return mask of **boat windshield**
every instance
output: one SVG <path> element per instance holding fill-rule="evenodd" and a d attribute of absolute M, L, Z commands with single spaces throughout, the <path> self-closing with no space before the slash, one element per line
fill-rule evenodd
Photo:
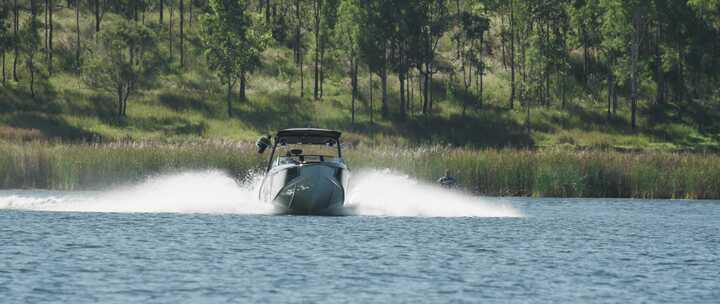
<path fill-rule="evenodd" d="M 287 145 L 278 145 L 275 152 L 276 158 L 274 162 L 275 166 L 290 164 L 298 164 L 324 162 L 339 162 L 341 161 L 338 155 L 337 146 L 319 145 L 285 144 Z"/>

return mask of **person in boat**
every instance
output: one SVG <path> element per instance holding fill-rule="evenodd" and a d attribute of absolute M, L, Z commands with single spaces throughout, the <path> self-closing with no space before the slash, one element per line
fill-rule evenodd
<path fill-rule="evenodd" d="M 263 136 L 259 138 L 256 142 L 257 150 L 259 154 L 261 154 L 268 148 L 272 146 L 271 137 L 271 135 L 266 135 L 268 136 Z"/>
<path fill-rule="evenodd" d="M 453 188 L 456 186 L 457 182 L 456 178 L 451 176 L 450 174 L 450 170 L 445 170 L 445 175 L 439 178 L 437 182 L 443 187 L 448 189 Z"/>

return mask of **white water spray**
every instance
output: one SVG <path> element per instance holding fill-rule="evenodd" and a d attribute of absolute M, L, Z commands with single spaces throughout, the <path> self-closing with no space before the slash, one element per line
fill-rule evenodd
<path fill-rule="evenodd" d="M 275 212 L 270 204 L 258 201 L 257 195 L 261 177 L 256 175 L 240 185 L 236 180 L 220 171 L 200 171 L 150 177 L 145 181 L 137 185 L 122 187 L 103 192 L 50 192 L 22 191 L 0 192 L 0 209 L 14 209 L 48 211 L 88 212 L 159 213 L 206 213 L 229 214 L 271 214 Z M 359 172 L 352 177 L 346 205 L 347 213 L 354 215 L 454 217 L 464 216 L 473 217 L 518 217 L 522 214 L 507 204 L 491 203 L 469 195 L 421 183 L 407 176 L 394 173 L 388 170 L 369 170 Z"/>
<path fill-rule="evenodd" d="M 351 181 L 349 200 L 346 206 L 353 214 L 387 216 L 414 216 L 437 217 L 522 217 L 521 213 L 508 204 L 487 201 L 481 198 L 457 191 L 445 189 L 438 186 L 424 183 L 405 175 L 394 173 L 389 170 L 366 170 L 354 175 Z"/>
<path fill-rule="evenodd" d="M 136 185 L 121 187 L 109 191 L 84 193 L 72 192 L 68 193 L 58 192 L 45 193 L 38 195 L 34 192 L 16 192 L 9 195 L 0 195 L 0 208 L 23 209 L 45 211 L 93 212 L 152 213 L 223 213 L 246 214 L 268 214 L 272 212 L 272 207 L 257 200 L 257 191 L 255 185 L 259 184 L 255 179 L 240 185 L 231 177 L 220 171 L 200 171 L 150 177 L 143 182 Z"/>

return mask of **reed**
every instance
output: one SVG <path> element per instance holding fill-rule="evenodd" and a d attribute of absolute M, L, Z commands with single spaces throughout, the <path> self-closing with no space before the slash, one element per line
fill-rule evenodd
<path fill-rule="evenodd" d="M 347 161 L 354 170 L 387 168 L 410 175 L 422 180 L 431 181 L 442 175 L 447 168 L 458 178 L 461 187 L 476 194 L 500 196 L 591 197 L 675 198 L 720 199 L 720 156 L 712 154 L 654 152 L 632 153 L 598 151 L 487 149 L 454 148 L 443 146 L 400 147 L 394 146 L 361 146 L 346 150 Z M 266 155 L 257 155 L 252 142 L 200 141 L 168 144 L 148 142 L 136 142 L 101 144 L 67 144 L 47 142 L 0 142 L 0 189 L 34 188 L 68 190 L 101 189 L 112 185 L 134 182 L 151 175 L 187 170 L 220 169 L 239 179 L 264 168 Z"/>

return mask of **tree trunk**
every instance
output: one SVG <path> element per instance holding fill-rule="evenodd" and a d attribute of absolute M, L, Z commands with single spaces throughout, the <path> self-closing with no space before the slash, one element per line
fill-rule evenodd
<path fill-rule="evenodd" d="M 479 70 L 477 78 L 479 82 L 479 95 L 478 93 L 479 103 L 480 107 L 482 108 L 484 104 L 484 79 L 483 81 L 484 73 L 484 62 L 483 64 L 481 60 L 481 67 Z"/>
<path fill-rule="evenodd" d="M 433 108 L 433 93 L 432 88 L 433 74 L 431 71 L 428 76 L 428 87 L 426 88 L 428 91 L 428 110 L 430 114 L 432 114 Z"/>
<path fill-rule="evenodd" d="M 563 80 L 561 84 L 561 95 L 562 105 L 562 109 L 565 109 L 566 107 L 566 88 L 567 84 L 566 83 L 567 75 L 564 74 L 566 73 L 561 73 L 563 74 L 562 76 Z"/>
<path fill-rule="evenodd" d="M 184 58 L 185 60 L 184 51 L 184 16 L 185 12 L 184 5 L 185 0 L 181 0 L 179 1 L 180 21 L 180 43 L 179 48 L 180 46 L 180 65 L 182 69 L 184 66 Z"/>
<path fill-rule="evenodd" d="M 549 56 L 546 52 L 545 61 L 545 68 L 544 66 L 545 76 L 545 106 L 550 108 L 550 101 L 551 97 L 550 84 L 551 69 Z M 545 27 L 545 46 L 548 46 L 550 43 L 549 38 L 550 40 L 550 23 L 548 22 Z"/>
<path fill-rule="evenodd" d="M 612 118 L 612 99 L 614 86 L 614 82 L 613 75 L 612 71 L 609 71 L 608 74 L 607 78 L 608 92 L 608 99 L 607 118 L 609 122 Z"/>
<path fill-rule="evenodd" d="M 355 115 L 356 111 L 356 101 L 358 93 L 358 76 L 357 78 L 358 73 L 357 68 L 358 70 L 358 63 L 356 58 L 351 58 L 351 77 L 352 93 L 351 116 L 351 123 L 354 127 L 356 119 Z"/>
<path fill-rule="evenodd" d="M 76 52 L 75 56 L 76 62 L 76 69 L 80 69 L 81 65 L 80 58 L 81 50 L 80 29 L 79 21 L 80 17 L 80 0 L 76 0 L 75 2 L 76 32 Z"/>
<path fill-rule="evenodd" d="M 300 7 L 300 0 L 295 0 L 295 13 L 296 17 L 295 40 L 295 46 L 294 44 L 295 52 L 296 64 L 298 65 L 300 74 L 300 96 L 304 98 L 304 86 L 303 63 L 302 56 L 301 35 L 302 21 Z"/>
<path fill-rule="evenodd" d="M 641 10 L 639 8 L 635 8 L 633 15 L 632 26 L 633 26 L 631 50 L 631 124 L 633 129 L 637 129 L 637 104 L 638 94 L 637 90 L 638 82 L 638 63 L 639 51 L 641 40 L 640 32 L 642 29 L 643 18 Z"/>
<path fill-rule="evenodd" d="M 662 66 L 662 58 L 660 46 L 662 37 L 662 25 L 659 20 L 656 29 L 655 57 L 656 79 L 656 104 L 665 104 L 665 83 Z"/>
<path fill-rule="evenodd" d="M 295 64 L 298 65 L 300 64 L 300 53 L 301 45 L 300 47 L 301 37 L 301 27 L 302 23 L 300 9 L 300 0 L 295 0 L 296 25 L 295 32 L 295 42 L 293 46 L 294 50 L 295 60 Z"/>
<path fill-rule="evenodd" d="M 2 54 L 2 80 L 4 87 L 6 84 L 7 77 L 6 74 L 6 53 L 3 49 Z"/>
<path fill-rule="evenodd" d="M 159 8 L 159 21 L 160 25 L 163 25 L 164 19 L 164 0 L 158 0 L 160 1 Z"/>
<path fill-rule="evenodd" d="M 387 118 L 389 113 L 387 96 L 387 71 L 385 67 L 383 67 L 380 77 L 381 77 L 382 102 L 381 107 L 381 115 L 383 118 Z"/>
<path fill-rule="evenodd" d="M 463 55 L 460 57 L 461 61 L 461 69 L 463 76 L 463 82 L 464 90 L 465 94 L 463 96 L 462 101 L 463 99 L 462 106 L 462 117 L 465 117 L 466 113 L 467 103 L 467 95 L 469 95 L 469 89 L 472 84 L 472 65 L 469 65 L 466 63 L 467 55 Z"/>
<path fill-rule="evenodd" d="M 168 21 L 169 27 L 169 52 L 171 60 L 174 56 L 173 49 L 173 37 L 174 17 L 174 3 L 170 3 L 170 12 L 169 16 L 170 20 Z"/>
<path fill-rule="evenodd" d="M 52 76 L 53 68 L 53 36 L 54 32 L 53 17 L 53 10 L 54 6 L 52 0 L 49 0 L 48 3 L 49 7 L 48 8 L 48 21 L 49 25 L 48 46 L 48 62 L 47 64 L 48 68 L 48 73 Z"/>
<path fill-rule="evenodd" d="M 232 82 L 228 82 L 227 87 L 227 112 L 229 117 L 232 117 L 233 113 L 232 108 L 232 89 L 234 85 L 235 82 L 233 80 Z"/>
<path fill-rule="evenodd" d="M 477 69 L 479 75 L 476 77 L 479 82 L 479 95 L 478 93 L 479 103 L 480 107 L 482 107 L 484 103 L 484 95 L 483 80 L 484 72 L 485 68 L 483 55 L 484 49 L 484 33 L 480 35 L 479 59 L 479 66 Z"/>
<path fill-rule="evenodd" d="M 324 63 L 325 47 L 324 43 L 321 43 L 320 60 L 320 74 L 319 91 L 319 95 L 320 99 L 322 99 L 324 95 L 324 82 L 325 76 Z"/>
<path fill-rule="evenodd" d="M 400 114 L 401 118 L 405 118 L 406 111 L 405 109 L 406 105 L 405 104 L 406 100 L 405 95 L 405 77 L 406 77 L 405 73 L 401 71 L 401 72 L 398 73 L 399 82 L 400 86 Z"/>
<path fill-rule="evenodd" d="M 315 44 L 314 77 L 314 83 L 313 96 L 316 101 L 319 97 L 319 70 L 320 48 L 320 16 L 321 0 L 314 0 L 314 24 Z"/>
<path fill-rule="evenodd" d="M 95 16 L 95 33 L 96 35 L 100 32 L 101 28 L 101 21 L 100 12 L 101 12 L 100 8 L 101 4 L 101 0 L 95 0 L 94 12 Z"/>
<path fill-rule="evenodd" d="M 36 94 L 35 93 L 35 66 L 34 68 L 35 45 L 31 45 L 32 49 L 28 50 L 27 68 L 28 68 L 30 75 L 30 84 L 31 98 L 35 99 Z M 36 21 L 37 13 L 35 0 L 30 0 L 30 9 L 31 13 L 30 26 L 30 31 L 33 36 L 37 34 Z"/>
<path fill-rule="evenodd" d="M 264 1 L 265 11 L 265 20 L 266 24 L 270 25 L 270 0 L 266 0 Z"/>
<path fill-rule="evenodd" d="M 408 87 L 410 91 L 407 105 L 408 111 L 409 116 L 412 116 L 414 111 L 415 90 L 415 87 L 413 83 L 413 79 L 415 78 L 412 73 L 411 69 L 410 72 L 408 79 Z"/>
<path fill-rule="evenodd" d="M 527 115 L 526 118 L 526 129 L 528 136 L 531 132 L 531 104 L 529 100 L 527 101 L 525 101 L 525 107 Z"/>
<path fill-rule="evenodd" d="M 132 89 L 133 85 L 132 83 L 131 83 L 126 86 L 126 89 L 123 100 L 122 112 L 122 116 L 127 117 L 127 106 L 129 95 Z"/>
<path fill-rule="evenodd" d="M 455 40 L 456 38 L 456 58 L 460 58 L 461 56 L 461 35 L 456 35 Z M 456 0 L 456 16 L 460 17 L 462 13 L 459 0 Z M 460 27 L 459 23 L 458 26 L 459 27 Z"/>
<path fill-rule="evenodd" d="M 304 97 L 304 59 L 302 55 L 302 51 L 300 49 L 299 52 L 299 59 L 300 79 L 300 96 L 303 97 Z"/>
<path fill-rule="evenodd" d="M 240 80 L 240 99 L 241 101 L 245 101 L 247 100 L 246 91 L 246 72 L 244 69 L 241 71 Z"/>
<path fill-rule="evenodd" d="M 424 114 L 428 114 L 429 110 L 429 71 L 427 71 L 427 64 L 425 64 L 426 68 L 426 72 L 421 72 L 423 77 L 423 106 L 422 113 Z"/>
<path fill-rule="evenodd" d="M 194 0 L 190 0 L 189 3 L 188 7 L 189 13 L 189 17 L 188 22 L 189 28 L 192 28 L 193 20 L 193 12 Z"/>
<path fill-rule="evenodd" d="M 18 80 L 17 69 L 17 65 L 19 57 L 19 45 L 18 41 L 20 41 L 19 32 L 18 34 L 19 28 L 19 8 L 18 1 L 14 0 L 14 23 L 13 27 L 15 43 L 13 43 L 14 47 L 13 70 L 13 80 L 17 82 Z"/>
<path fill-rule="evenodd" d="M 582 43 L 583 53 L 583 77 L 586 81 L 588 79 L 589 67 L 589 49 L 588 51 L 589 46 L 588 45 L 586 29 L 583 27 L 581 30 Z"/>
<path fill-rule="evenodd" d="M 531 25 L 528 25 L 523 37 L 522 36 L 523 41 L 520 45 L 520 59 L 521 63 L 520 68 L 521 79 L 520 88 L 520 102 L 522 106 L 527 106 L 529 102 L 528 103 L 527 96 L 527 63 L 526 59 L 527 41 L 527 34 Z"/>
<path fill-rule="evenodd" d="M 511 43 L 510 52 L 510 56 L 511 78 L 511 84 L 510 105 L 510 109 L 514 108 L 515 95 L 516 89 L 515 54 L 515 31 L 514 8 L 514 0 L 510 0 L 510 18 L 511 38 L 510 45 Z"/>
<path fill-rule="evenodd" d="M 122 116 L 123 110 L 123 93 L 124 91 L 122 86 L 118 86 L 117 90 L 118 100 L 117 116 Z"/>
<path fill-rule="evenodd" d="M 33 59 L 34 55 L 33 56 L 34 51 L 29 51 L 32 53 L 29 55 L 28 62 L 28 69 L 30 73 L 30 84 L 31 98 L 35 100 L 35 95 L 36 96 L 34 87 L 35 81 L 35 71 Z"/>
<path fill-rule="evenodd" d="M 506 18 L 502 17 L 500 18 L 501 22 L 501 35 L 500 39 L 501 45 L 501 52 L 503 68 L 506 70 L 508 69 L 507 59 L 506 52 L 507 52 L 506 41 L 507 39 L 505 31 L 505 19 Z"/>
<path fill-rule="evenodd" d="M 617 118 L 618 101 L 617 86 L 614 82 L 613 84 L 613 95 L 612 93 L 613 99 L 613 116 Z"/>
<path fill-rule="evenodd" d="M 45 61 L 48 62 L 49 54 L 48 50 L 49 50 L 48 42 L 49 34 L 49 11 L 48 13 L 49 7 L 49 0 L 45 0 L 44 3 L 44 43 Z"/>
<path fill-rule="evenodd" d="M 368 66 L 369 74 L 369 87 L 370 107 L 370 120 L 371 124 L 374 123 L 373 116 L 373 80 L 372 82 L 373 75 Z"/>

